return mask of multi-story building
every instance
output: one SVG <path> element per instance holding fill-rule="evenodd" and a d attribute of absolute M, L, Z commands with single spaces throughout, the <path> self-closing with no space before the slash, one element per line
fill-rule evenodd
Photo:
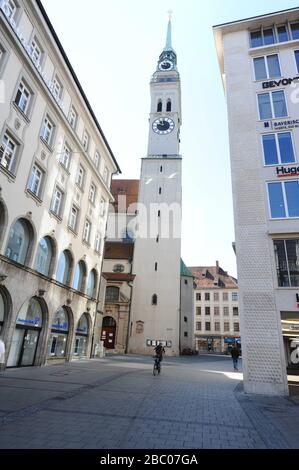
<path fill-rule="evenodd" d="M 0 7 L 0 249 L 0 329 L 6 345 L 5 365 L 9 367 L 46 364 L 51 361 L 63 361 L 90 354 L 97 310 L 104 308 L 98 304 L 98 296 L 108 204 L 113 199 L 110 190 L 111 175 L 119 170 L 116 160 L 70 63 L 40 1 L 0 0 Z M 97 329 L 102 326 L 97 320 Z"/>
<path fill-rule="evenodd" d="M 114 199 L 114 203 L 110 205 L 110 210 L 108 217 L 107 230 L 103 264 L 103 276 L 106 280 L 106 290 L 101 337 L 106 350 L 113 351 L 121 353 L 128 352 L 129 335 L 132 330 L 131 321 L 131 310 L 132 296 L 135 276 L 132 272 L 134 249 L 134 240 L 133 231 L 136 207 L 138 199 L 139 180 L 130 180 L 116 179 L 112 181 L 111 189 Z"/>
<path fill-rule="evenodd" d="M 202 267 L 190 267 L 189 269 L 193 274 L 196 287 L 194 291 L 194 331 L 197 351 L 201 351 L 228 352 L 232 344 L 236 343 L 239 347 L 241 346 L 240 335 L 240 325 L 238 301 L 238 285 L 237 280 L 222 269 L 217 261 L 216 266 Z"/>
<path fill-rule="evenodd" d="M 219 62 L 227 100 L 229 125 L 231 162 L 236 239 L 236 249 L 240 300 L 242 346 L 245 392 L 283 395 L 288 394 L 287 372 L 299 371 L 299 162 L 299 109 L 298 105 L 299 47 L 299 7 L 275 13 L 215 26 L 214 31 Z"/>

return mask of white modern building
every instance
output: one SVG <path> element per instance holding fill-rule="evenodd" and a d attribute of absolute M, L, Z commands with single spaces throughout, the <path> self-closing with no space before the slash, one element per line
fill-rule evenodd
<path fill-rule="evenodd" d="M 99 284 L 101 273 L 108 204 L 113 199 L 110 189 L 111 175 L 119 171 L 118 165 L 84 92 L 40 1 L 0 0 L 0 333 L 6 345 L 5 366 L 10 367 L 37 365 L 90 355 L 93 341 L 101 336 L 101 317 L 96 313 L 103 310 L 104 293 L 99 296 Z"/>
<path fill-rule="evenodd" d="M 240 312 L 245 391 L 264 394 L 288 395 L 287 373 L 298 373 L 299 365 L 299 142 L 299 7 L 275 13 L 216 26 L 214 30 L 217 52 L 227 101 L 229 128 L 238 275 Z"/>
<path fill-rule="evenodd" d="M 129 352 L 135 353 L 152 354 L 153 347 L 159 340 L 166 346 L 168 355 L 179 355 L 180 307 L 180 270 L 181 248 L 181 169 L 182 158 L 179 153 L 180 129 L 182 123 L 181 110 L 181 95 L 180 78 L 177 68 L 177 56 L 172 46 L 171 37 L 171 23 L 169 20 L 166 45 L 159 58 L 156 70 L 152 77 L 150 85 L 151 95 L 151 106 L 149 124 L 149 135 L 147 156 L 142 161 L 138 200 L 139 204 L 137 220 L 133 272 L 136 276 L 134 284 L 129 345 Z"/>
<path fill-rule="evenodd" d="M 194 293 L 194 331 L 197 351 L 210 351 L 224 353 L 229 353 L 231 346 L 237 344 L 241 349 L 240 326 L 238 295 L 238 280 L 231 276 L 219 266 L 219 262 L 217 260 L 215 266 L 193 267 L 188 268 L 194 277 L 195 288 Z"/>

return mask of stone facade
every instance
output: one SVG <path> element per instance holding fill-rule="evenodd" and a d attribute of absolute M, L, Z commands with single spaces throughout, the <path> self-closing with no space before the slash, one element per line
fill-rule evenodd
<path fill-rule="evenodd" d="M 299 328 L 298 306 L 296 299 L 299 289 L 299 257 L 295 247 L 299 237 L 298 225 L 299 209 L 298 174 L 289 174 L 291 168 L 298 165 L 298 151 L 299 141 L 297 91 L 292 79 L 298 75 L 297 52 L 299 48 L 297 29 L 299 25 L 299 8 L 289 10 L 214 27 L 214 31 L 219 62 L 227 99 L 229 127 L 232 180 L 240 304 L 244 383 L 246 392 L 279 395 L 288 394 L 287 372 L 286 366 L 298 368 L 298 360 L 288 364 L 287 356 L 290 351 L 296 352 L 296 345 L 299 341 L 296 332 Z M 283 327 L 282 318 L 287 323 Z"/>
<path fill-rule="evenodd" d="M 0 79 L 4 89 L 4 99 L 0 106 L 0 329 L 6 345 L 6 363 L 10 366 L 39 365 L 54 361 L 65 361 L 75 357 L 90 356 L 97 332 L 101 327 L 101 319 L 104 279 L 100 288 L 100 282 L 108 204 L 113 198 L 110 189 L 111 175 L 119 170 L 116 160 L 40 1 L 11 1 L 0 0 Z"/>

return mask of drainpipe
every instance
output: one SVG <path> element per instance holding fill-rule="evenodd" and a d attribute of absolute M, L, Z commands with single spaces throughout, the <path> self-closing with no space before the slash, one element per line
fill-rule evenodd
<path fill-rule="evenodd" d="M 125 354 L 128 354 L 128 348 L 129 342 L 130 330 L 131 314 L 132 296 L 132 291 L 133 285 L 128 280 L 127 283 L 130 288 L 130 299 L 129 312 L 128 317 L 127 332 L 126 343 Z"/>

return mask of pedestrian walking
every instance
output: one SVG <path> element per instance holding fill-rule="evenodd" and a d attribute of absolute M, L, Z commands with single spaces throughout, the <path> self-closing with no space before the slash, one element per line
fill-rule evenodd
<path fill-rule="evenodd" d="M 3 364 L 5 361 L 5 346 L 4 342 L 0 337 L 0 364 Z"/>
<path fill-rule="evenodd" d="M 233 360 L 234 370 L 238 371 L 238 359 L 240 355 L 239 351 L 236 345 L 236 343 L 231 350 L 231 355 Z"/>

